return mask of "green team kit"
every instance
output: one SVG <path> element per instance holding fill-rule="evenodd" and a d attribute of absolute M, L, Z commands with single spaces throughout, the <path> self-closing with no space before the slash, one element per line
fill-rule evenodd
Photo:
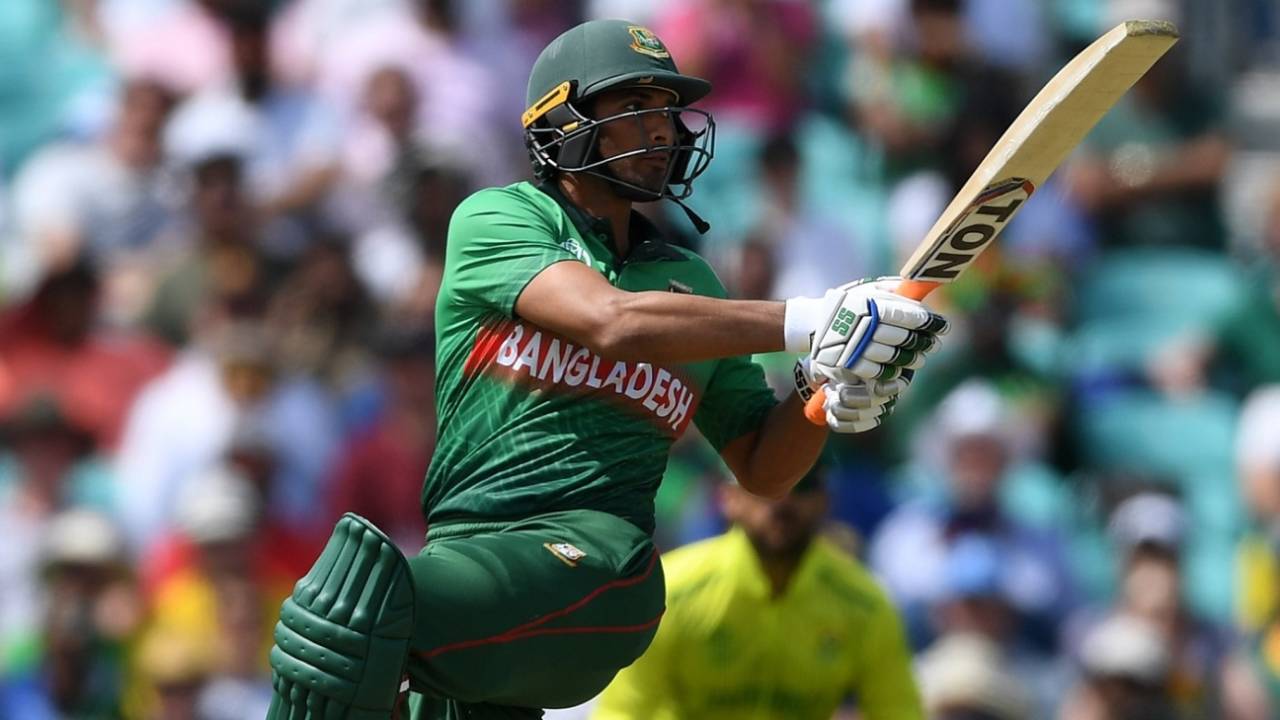
<path fill-rule="evenodd" d="M 666 243 L 641 215 L 632 212 L 629 253 L 618 256 L 607 222 L 587 216 L 564 198 L 553 180 L 556 171 L 606 172 L 592 153 L 594 125 L 570 103 L 606 89 L 640 84 L 668 89 L 685 105 L 710 90 L 706 82 L 679 74 L 661 42 L 644 28 L 620 21 L 595 21 L 568 31 L 542 52 L 530 82 L 525 136 L 542 181 L 480 191 L 459 205 L 450 226 L 444 275 L 436 313 L 438 442 L 421 498 L 429 533 L 422 553 L 406 560 L 377 528 L 355 515 L 344 515 L 322 555 L 283 607 L 271 655 L 275 692 L 270 718 L 537 718 L 542 708 L 571 706 L 591 698 L 648 647 L 664 610 L 663 574 L 652 540 L 654 498 L 672 444 L 693 422 L 716 449 L 758 428 L 777 402 L 759 367 L 742 357 L 679 365 L 612 360 L 518 317 L 515 300 L 536 275 L 557 262 L 584 262 L 621 290 L 679 292 L 724 297 L 725 291 L 707 264 L 693 253 Z M 668 187 L 644 199 L 682 198 L 709 158 L 707 130 L 693 132 L 677 121 L 681 137 L 669 148 Z"/>
<path fill-rule="evenodd" d="M 430 531 L 476 518 L 513 519 L 570 506 L 618 514 L 649 533 L 653 528 L 653 500 L 671 445 L 693 421 L 717 450 L 733 439 L 756 428 L 776 402 L 760 368 L 742 357 L 669 367 L 611 360 L 513 316 L 516 297 L 533 276 L 553 263 L 569 261 L 589 264 L 620 289 L 690 292 L 724 298 L 726 292 L 705 262 L 689 251 L 665 243 L 643 216 L 632 216 L 633 249 L 625 260 L 613 255 L 607 224 L 584 216 L 553 187 L 523 183 L 477 193 L 460 206 L 454 218 L 437 314 L 440 430 L 436 454 L 422 494 Z"/>

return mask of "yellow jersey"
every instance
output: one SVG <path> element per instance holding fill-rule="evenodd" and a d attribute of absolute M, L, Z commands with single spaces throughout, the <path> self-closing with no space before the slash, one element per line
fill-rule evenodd
<path fill-rule="evenodd" d="M 829 720 L 847 697 L 853 696 L 865 720 L 923 720 L 924 714 L 912 673 L 910 652 L 896 610 L 868 571 L 829 541 L 818 539 L 809 548 L 782 596 L 773 597 L 768 579 L 746 534 L 736 527 L 725 534 L 666 553 L 663 557 L 667 586 L 667 610 L 652 644 L 642 657 L 619 674 L 601 696 L 592 720 L 806 720 Z"/>

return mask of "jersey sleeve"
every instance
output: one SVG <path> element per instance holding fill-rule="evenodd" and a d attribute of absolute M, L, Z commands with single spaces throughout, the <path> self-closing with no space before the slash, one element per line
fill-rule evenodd
<path fill-rule="evenodd" d="M 494 310 L 513 318 L 516 300 L 527 284 L 542 270 L 558 262 L 578 259 L 570 250 L 559 243 L 554 220 L 547 211 L 516 192 L 501 188 L 495 188 L 476 193 L 458 206 L 450 222 L 447 245 L 444 285 L 457 302 Z"/>
<path fill-rule="evenodd" d="M 700 431 L 718 452 L 736 438 L 758 429 L 763 423 L 766 415 L 779 402 L 773 390 L 767 385 L 763 368 L 747 356 L 728 358 L 718 361 L 694 417 L 694 421 Z"/>
<path fill-rule="evenodd" d="M 878 604 L 875 619 L 868 624 L 868 635 L 864 653 L 853 677 L 851 689 L 857 698 L 861 716 L 868 720 L 924 720 L 925 716 L 919 692 L 912 671 L 912 659 L 901 621 L 893 605 L 887 601 Z"/>

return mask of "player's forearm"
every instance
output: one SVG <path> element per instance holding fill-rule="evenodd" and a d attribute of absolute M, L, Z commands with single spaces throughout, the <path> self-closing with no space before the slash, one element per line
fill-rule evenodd
<path fill-rule="evenodd" d="M 596 351 L 616 359 L 663 363 L 684 363 L 783 350 L 783 302 L 724 300 L 694 295 L 652 291 L 619 294 L 602 313 L 605 319 L 595 334 Z"/>
<path fill-rule="evenodd" d="M 826 426 L 815 425 L 804 418 L 803 411 L 804 404 L 795 393 L 789 393 L 786 399 L 769 413 L 763 426 L 755 435 L 743 467 L 736 469 L 735 474 L 741 486 L 754 494 L 769 498 L 779 498 L 785 495 L 812 467 L 822 450 L 828 435 Z"/>

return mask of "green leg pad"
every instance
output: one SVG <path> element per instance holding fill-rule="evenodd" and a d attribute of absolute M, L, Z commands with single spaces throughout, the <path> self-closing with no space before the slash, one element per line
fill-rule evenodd
<path fill-rule="evenodd" d="M 339 520 L 331 537 L 312 569 L 298 582 L 291 597 L 284 602 L 274 634 L 275 644 L 270 653 L 274 694 L 267 720 L 387 720 L 392 717 L 405 673 L 409 644 L 414 622 L 414 591 L 405 557 L 385 535 L 366 520 L 349 512 Z"/>

